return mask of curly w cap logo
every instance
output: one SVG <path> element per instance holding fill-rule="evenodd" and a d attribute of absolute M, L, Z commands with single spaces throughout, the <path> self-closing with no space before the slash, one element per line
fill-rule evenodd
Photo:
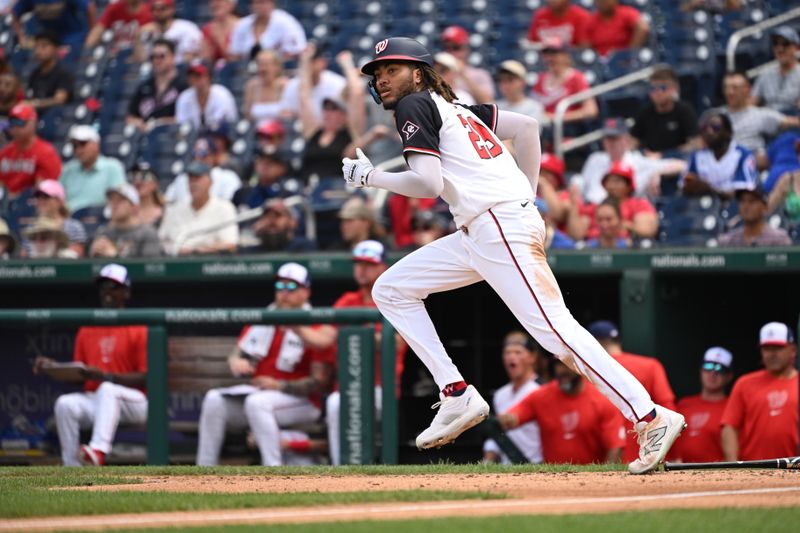
<path fill-rule="evenodd" d="M 380 54 L 381 53 L 387 48 L 388 44 L 388 39 L 384 39 L 384 40 L 378 42 L 375 46 L 375 51 L 376 55 Z"/>

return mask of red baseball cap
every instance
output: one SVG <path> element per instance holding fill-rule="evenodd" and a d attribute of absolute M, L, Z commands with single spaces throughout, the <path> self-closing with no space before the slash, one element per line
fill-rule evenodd
<path fill-rule="evenodd" d="M 545 170 L 553 174 L 557 179 L 561 187 L 564 183 L 563 179 L 565 170 L 565 164 L 563 160 L 552 154 L 546 152 L 542 154 L 540 166 L 542 170 Z"/>
<path fill-rule="evenodd" d="M 194 59 L 190 64 L 188 70 L 188 74 L 192 74 L 209 75 L 210 71 L 207 65 L 203 61 L 199 59 Z"/>
<path fill-rule="evenodd" d="M 623 161 L 615 161 L 604 176 L 602 182 L 605 183 L 606 178 L 611 175 L 616 175 L 625 178 L 632 190 L 634 187 L 634 171 L 632 167 Z"/>
<path fill-rule="evenodd" d="M 12 107 L 9 113 L 9 118 L 14 118 L 26 121 L 37 120 L 38 117 L 35 108 L 27 104 L 19 103 Z"/>
<path fill-rule="evenodd" d="M 285 129 L 281 121 L 274 119 L 268 119 L 260 124 L 257 129 L 257 134 L 260 135 L 268 136 L 285 135 Z"/>
<path fill-rule="evenodd" d="M 452 25 L 444 29 L 441 36 L 442 41 L 456 43 L 454 44 L 464 45 L 468 43 L 469 37 L 467 30 L 460 26 Z"/>

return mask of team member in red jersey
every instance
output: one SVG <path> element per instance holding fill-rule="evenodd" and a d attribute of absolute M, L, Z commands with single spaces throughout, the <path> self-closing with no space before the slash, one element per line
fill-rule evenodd
<path fill-rule="evenodd" d="M 675 409 L 675 396 L 670 385 L 663 365 L 655 358 L 624 352 L 619 339 L 619 331 L 616 325 L 609 321 L 602 320 L 591 323 L 587 329 L 595 337 L 611 356 L 635 377 L 644 387 L 656 403 L 670 409 Z M 627 436 L 622 456 L 623 461 L 630 462 L 638 456 L 639 448 L 635 434 Z M 633 431 L 633 424 L 627 421 L 626 430 Z"/>
<path fill-rule="evenodd" d="M 358 286 L 357 290 L 344 293 L 334 304 L 334 308 L 361 307 L 376 308 L 371 294 L 375 281 L 388 267 L 384 246 L 380 242 L 372 240 L 366 240 L 356 244 L 353 250 L 353 276 Z M 337 465 L 341 463 L 339 430 L 340 396 L 339 392 L 335 391 L 329 395 L 326 404 L 326 415 L 328 430 L 329 451 L 332 464 Z M 376 370 L 375 405 L 378 416 L 380 413 L 382 396 L 380 366 L 380 348 L 381 324 L 376 324 Z M 400 336 L 396 334 L 396 355 L 395 374 L 398 395 L 400 388 L 400 382 L 403 370 L 407 345 Z"/>
<path fill-rule="evenodd" d="M 36 135 L 36 126 L 38 117 L 34 108 L 26 104 L 15 104 L 9 113 L 9 131 L 12 141 L 0 149 L 0 183 L 4 184 L 12 198 L 41 181 L 47 179 L 57 180 L 61 172 L 62 163 L 58 154 L 51 144 Z"/>
<path fill-rule="evenodd" d="M 635 8 L 624 5 L 619 5 L 619 0 L 595 0 L 596 9 L 589 19 L 585 36 L 588 45 L 601 55 L 606 55 L 615 50 L 620 49 L 641 47 L 646 43 L 649 27 L 646 21 Z"/>
<path fill-rule="evenodd" d="M 283 464 L 280 428 L 316 421 L 320 415 L 320 395 L 329 389 L 332 379 L 335 355 L 331 348 L 335 335 L 320 335 L 320 330 L 333 330 L 332 326 L 290 326 L 256 325 L 244 327 L 236 347 L 229 358 L 230 371 L 237 376 L 252 376 L 250 384 L 209 390 L 203 401 L 200 415 L 197 465 L 210 466 L 217 465 L 227 428 L 242 429 L 250 427 L 258 445 L 263 465 L 276 466 Z M 279 268 L 275 283 L 275 302 L 268 309 L 309 309 L 310 279 L 306 268 L 296 263 L 286 263 Z M 318 342 L 319 337 L 325 339 L 323 343 Z"/>
<path fill-rule="evenodd" d="M 542 450 L 545 463 L 561 463 L 584 464 L 608 462 L 619 463 L 621 455 L 621 449 L 624 444 L 624 420 L 620 412 L 594 387 L 560 361 L 554 359 L 553 375 L 554 380 L 528 395 L 505 413 L 497 416 L 501 425 L 506 431 L 532 421 L 538 422 L 541 432 Z"/>
<path fill-rule="evenodd" d="M 585 34 L 591 14 L 581 7 L 574 5 L 568 0 L 547 0 L 547 5 L 536 10 L 533 15 L 527 36 L 528 40 L 534 42 L 541 42 L 546 39 L 555 37 L 572 46 L 585 41 Z"/>
<path fill-rule="evenodd" d="M 84 392 L 65 394 L 56 399 L 54 413 L 61 449 L 63 465 L 68 466 L 92 465 L 101 466 L 111 449 L 119 422 L 141 424 L 146 421 L 148 402 L 144 390 L 147 368 L 147 327 L 132 326 L 99 326 L 83 327 L 78 330 L 74 348 L 74 361 L 86 365 Z M 102 268 L 97 279 L 102 308 L 122 309 L 130 295 L 130 279 L 126 268 L 117 264 L 109 264 Z M 80 429 L 92 427 L 92 437 L 88 445 L 79 446 Z M 34 364 L 34 372 L 38 373 L 44 365 L 54 361 L 40 356 Z"/>
<path fill-rule="evenodd" d="M 721 420 L 728 400 L 726 388 L 732 379 L 731 365 L 733 356 L 729 351 L 721 347 L 712 347 L 705 352 L 700 373 L 702 389 L 700 394 L 683 398 L 677 404 L 677 411 L 684 415 L 689 428 L 677 442 L 673 449 L 675 458 L 687 462 L 705 462 L 724 461 L 724 456 L 721 444 Z"/>
<path fill-rule="evenodd" d="M 727 461 L 767 459 L 798 455 L 798 375 L 795 365 L 797 350 L 792 330 L 783 323 L 770 322 L 760 329 L 760 351 L 764 369 L 744 375 L 736 382 L 722 418 L 722 447 Z"/>

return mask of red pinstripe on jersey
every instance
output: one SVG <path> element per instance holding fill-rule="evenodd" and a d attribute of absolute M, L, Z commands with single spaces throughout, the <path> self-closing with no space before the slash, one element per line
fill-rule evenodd
<path fill-rule="evenodd" d="M 624 401 L 637 420 L 643 419 L 636 412 L 626 398 L 621 394 L 599 373 L 586 362 L 564 339 L 559 332 L 555 329 L 543 308 L 512 251 L 503 231 L 499 221 L 490 208 L 488 211 L 495 223 L 505 246 L 517 270 L 520 274 L 524 282 L 547 324 L 550 329 L 567 348 L 590 370 L 596 375 L 618 396 Z"/>

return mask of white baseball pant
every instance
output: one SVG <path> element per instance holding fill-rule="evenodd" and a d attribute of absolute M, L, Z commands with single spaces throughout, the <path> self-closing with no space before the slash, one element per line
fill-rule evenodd
<path fill-rule="evenodd" d="M 532 201 L 521 200 L 499 204 L 475 218 L 466 229 L 441 238 L 409 254 L 387 270 L 377 281 L 373 289 L 373 297 L 381 313 L 393 324 L 431 373 L 440 389 L 464 379 L 446 352 L 424 307 L 423 300 L 430 294 L 459 288 L 484 280 L 493 288 L 524 327 L 543 347 L 589 380 L 631 421 L 638 421 L 654 410 L 654 404 L 643 386 L 605 351 L 599 343 L 572 316 L 566 306 L 557 283 L 548 264 L 544 250 L 545 225 Z"/>
<path fill-rule="evenodd" d="M 340 409 L 341 401 L 339 391 L 335 391 L 328 396 L 326 402 L 326 421 L 328 432 L 328 443 L 329 453 L 332 465 L 341 465 L 340 432 Z M 375 386 L 375 401 L 374 399 L 376 421 L 380 419 L 382 408 L 382 386 Z"/>
<path fill-rule="evenodd" d="M 252 430 L 261 454 L 262 465 L 277 466 L 282 465 L 280 435 L 280 428 L 316 421 L 321 411 L 307 398 L 287 394 L 278 391 L 266 390 L 252 393 L 245 396 L 227 396 L 215 388 L 207 392 L 202 403 L 199 426 L 199 438 L 196 465 L 207 466 L 217 465 L 227 429 L 244 430 L 249 426 Z"/>
<path fill-rule="evenodd" d="M 106 454 L 110 453 L 117 428 L 120 422 L 138 424 L 144 423 L 147 418 L 148 403 L 146 395 L 140 390 L 104 381 L 95 392 L 65 394 L 56 399 L 54 413 L 61 449 L 63 465 L 68 466 L 80 466 L 79 456 L 80 432 L 82 428 L 93 428 L 89 446 Z"/>

